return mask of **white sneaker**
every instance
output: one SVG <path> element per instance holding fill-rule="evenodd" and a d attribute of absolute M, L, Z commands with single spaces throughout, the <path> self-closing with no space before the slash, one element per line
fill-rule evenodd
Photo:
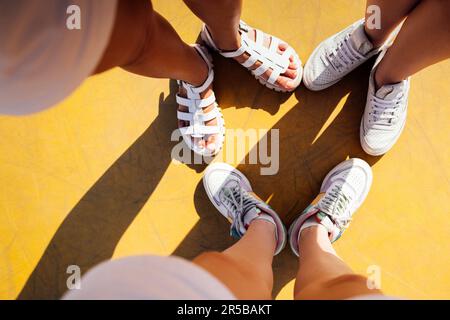
<path fill-rule="evenodd" d="M 331 170 L 324 179 L 320 191 L 324 195 L 317 204 L 308 206 L 292 224 L 289 230 L 289 241 L 292 250 L 298 257 L 299 253 L 298 240 L 301 232 L 307 224 L 304 223 L 310 218 L 314 217 L 318 224 L 323 225 L 328 231 L 331 242 L 337 241 L 348 226 L 351 220 L 353 215 L 364 201 L 368 194 L 372 183 L 372 171 L 369 165 L 364 161 L 360 159 L 350 159 L 341 163 Z"/>
<path fill-rule="evenodd" d="M 345 29 L 322 42 L 314 51 L 305 65 L 303 81 L 306 87 L 311 90 L 316 91 L 326 89 L 339 81 L 346 75 L 365 62 L 380 51 L 382 47 L 380 48 L 374 48 L 372 43 L 368 38 L 364 30 L 365 19 L 361 19 Z"/>
<path fill-rule="evenodd" d="M 255 219 L 262 219 L 273 223 L 276 227 L 276 237 L 277 243 L 274 255 L 278 254 L 284 247 L 286 243 L 287 233 L 283 223 L 276 212 L 266 203 L 250 194 L 252 190 L 250 183 L 246 177 L 239 171 L 233 167 L 225 163 L 215 163 L 208 166 L 203 178 L 204 187 L 209 198 L 218 211 L 231 222 L 231 230 L 230 234 L 234 237 L 239 239 L 244 235 L 251 222 Z"/>
<path fill-rule="evenodd" d="M 360 139 L 363 150 L 370 155 L 377 156 L 386 153 L 396 142 L 400 136 L 406 122 L 408 99 L 410 84 L 410 78 L 398 83 L 384 85 L 375 92 L 375 86 L 374 75 L 377 67 L 387 50 L 386 48 L 377 59 L 369 78 L 369 86 L 366 105 L 360 128 Z"/>

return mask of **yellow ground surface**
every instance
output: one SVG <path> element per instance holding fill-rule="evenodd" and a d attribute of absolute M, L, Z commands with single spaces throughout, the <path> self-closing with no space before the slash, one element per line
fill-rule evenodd
<path fill-rule="evenodd" d="M 174 254 L 189 258 L 206 249 L 223 249 L 233 241 L 228 237 L 228 224 L 209 204 L 200 183 L 204 166 L 185 166 L 172 159 L 170 135 L 176 125 L 173 81 L 143 78 L 117 69 L 87 80 L 73 95 L 58 106 L 42 113 L 24 117 L 0 117 L 0 299 L 29 298 L 58 298 L 64 292 L 68 265 L 77 264 L 85 271 L 102 260 L 137 254 Z M 302 85 L 293 95 L 277 94 L 262 87 L 237 64 L 215 56 L 217 68 L 216 92 L 229 128 L 275 128 L 280 130 L 280 166 L 278 176 L 259 176 L 260 165 L 239 165 L 252 181 L 255 189 L 290 223 L 317 193 L 321 180 L 332 167 L 348 157 L 362 157 L 373 166 L 374 184 L 366 202 L 357 214 L 351 227 L 336 245 L 338 253 L 358 272 L 364 274 L 373 265 L 381 267 L 383 290 L 388 294 L 411 298 L 450 298 L 449 145 L 449 61 L 430 67 L 413 78 L 407 127 L 395 148 L 385 156 L 377 158 L 365 156 L 359 145 L 359 125 L 364 106 L 370 65 L 362 67 L 336 86 L 319 93 L 308 92 Z M 365 1 L 311 1 L 258 1 L 245 0 L 243 17 L 248 23 L 277 35 L 292 44 L 304 62 L 318 43 L 362 16 Z M 161 1 L 155 1 L 155 8 L 168 19 L 187 42 L 195 42 L 201 22 L 191 14 L 181 1 Z M 297 261 L 288 249 L 273 262 L 276 274 L 274 296 L 290 300 Z"/>

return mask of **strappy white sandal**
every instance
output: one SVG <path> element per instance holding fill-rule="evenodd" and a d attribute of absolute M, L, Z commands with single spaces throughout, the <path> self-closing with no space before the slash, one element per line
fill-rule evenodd
<path fill-rule="evenodd" d="M 260 83 L 273 90 L 280 92 L 291 92 L 295 90 L 300 83 L 302 78 L 302 63 L 296 52 L 289 46 L 281 55 L 277 52 L 280 43 L 285 43 L 278 38 L 255 28 L 251 28 L 255 30 L 255 41 L 251 40 L 248 35 L 250 28 L 247 24 L 241 20 L 239 27 L 239 32 L 241 36 L 241 47 L 235 51 L 224 51 L 219 49 L 214 42 L 211 34 L 205 23 L 202 28 L 201 35 L 202 40 L 212 49 L 216 51 L 223 56 L 227 58 L 234 58 L 240 56 L 244 53 L 248 54 L 249 58 L 241 64 L 251 72 Z M 286 72 L 290 63 L 290 56 L 294 56 L 294 62 L 298 65 L 297 76 L 293 81 L 295 82 L 295 88 L 291 90 L 286 90 L 275 83 L 278 77 Z M 268 49 L 264 45 L 265 36 L 270 37 L 271 41 Z M 270 77 L 266 80 L 262 76 L 268 69 L 272 70 Z M 251 70 L 252 66 L 258 61 L 262 63 L 258 68 Z"/>
<path fill-rule="evenodd" d="M 212 60 L 206 48 L 197 44 L 194 47 L 207 64 L 208 68 L 208 76 L 205 82 L 201 86 L 197 87 L 178 79 L 177 83 L 185 89 L 187 93 L 187 97 L 182 97 L 177 93 L 176 100 L 179 105 L 187 107 L 188 111 L 182 111 L 178 110 L 177 115 L 178 120 L 189 122 L 189 126 L 179 128 L 185 142 L 190 149 L 201 156 L 214 156 L 222 149 L 224 140 L 225 130 L 225 122 L 220 108 L 216 102 L 214 92 L 207 98 L 201 98 L 200 94 L 208 88 L 214 79 L 214 74 Z M 210 135 L 217 135 L 215 141 L 215 148 L 212 153 L 207 147 L 203 148 L 193 143 L 192 138 L 201 138 L 206 141 Z M 209 121 L 217 118 L 217 125 L 206 125 L 205 122 Z M 206 113 L 202 109 L 214 104 L 212 109 Z"/>

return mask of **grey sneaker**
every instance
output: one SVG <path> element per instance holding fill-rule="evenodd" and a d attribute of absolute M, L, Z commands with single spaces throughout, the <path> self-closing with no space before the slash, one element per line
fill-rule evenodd
<path fill-rule="evenodd" d="M 306 220 L 313 217 L 328 230 L 330 241 L 333 242 L 340 238 L 352 219 L 352 216 L 364 201 L 368 194 L 372 181 L 372 171 L 369 165 L 364 161 L 360 159 L 350 159 L 341 163 L 331 170 L 324 179 L 320 191 L 324 195 L 317 204 L 308 206 L 292 224 L 289 230 L 289 240 L 292 251 L 299 257 L 298 240 L 302 227 Z"/>
<path fill-rule="evenodd" d="M 283 223 L 276 212 L 268 205 L 264 202 L 250 194 L 252 190 L 250 183 L 246 177 L 239 171 L 233 167 L 225 163 L 215 163 L 208 166 L 203 178 L 203 182 L 205 190 L 210 200 L 220 213 L 230 221 L 231 225 L 231 235 L 236 238 L 241 238 L 245 233 L 251 222 L 255 219 L 263 219 L 274 223 L 276 227 L 276 237 L 277 243 L 275 253 L 276 256 L 285 246 L 287 239 L 287 233 Z"/>
<path fill-rule="evenodd" d="M 363 150 L 367 153 L 374 156 L 382 155 L 392 148 L 399 138 L 405 126 L 407 116 L 408 98 L 410 86 L 410 77 L 398 83 L 384 85 L 376 91 L 375 87 L 374 74 L 379 63 L 388 49 L 384 49 L 377 59 L 370 75 L 366 105 L 360 128 L 360 140 Z"/>
<path fill-rule="evenodd" d="M 327 88 L 338 82 L 346 75 L 375 55 L 381 51 L 384 46 L 375 49 L 364 30 L 365 19 L 361 19 L 345 29 L 320 43 L 308 60 L 305 66 L 303 81 L 307 88 L 314 91 L 319 91 Z"/>

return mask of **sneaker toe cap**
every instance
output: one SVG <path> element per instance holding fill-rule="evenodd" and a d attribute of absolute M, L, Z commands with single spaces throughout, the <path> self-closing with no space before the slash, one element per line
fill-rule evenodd
<path fill-rule="evenodd" d="M 229 177 L 230 173 L 224 170 L 216 170 L 209 172 L 204 178 L 204 182 L 205 188 L 207 188 L 211 195 L 215 195 L 218 194 L 221 188 L 227 181 Z"/>
<path fill-rule="evenodd" d="M 391 148 L 393 141 L 392 133 L 388 132 L 385 132 L 377 130 L 369 130 L 361 136 L 361 144 L 364 151 L 370 155 L 376 156 L 381 155 L 387 152 Z"/>
<path fill-rule="evenodd" d="M 336 81 L 335 77 L 329 70 L 320 57 L 321 53 L 321 50 L 317 50 L 319 51 L 312 56 L 311 56 L 305 65 L 303 77 L 305 86 L 309 89 L 315 91 L 323 89 Z"/>

